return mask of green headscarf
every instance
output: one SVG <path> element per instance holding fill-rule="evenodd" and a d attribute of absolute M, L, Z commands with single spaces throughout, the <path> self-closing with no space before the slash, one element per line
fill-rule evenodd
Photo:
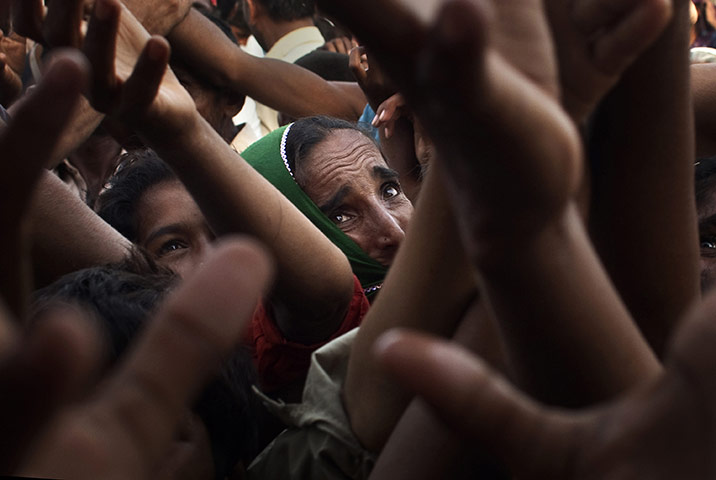
<path fill-rule="evenodd" d="M 388 269 L 370 257 L 352 240 L 335 225 L 313 202 L 298 185 L 289 170 L 285 152 L 286 139 L 290 131 L 291 124 L 272 132 L 256 142 L 241 153 L 242 157 L 277 188 L 337 246 L 342 250 L 349 260 L 354 274 L 356 275 L 369 298 L 374 294 L 382 283 Z"/>

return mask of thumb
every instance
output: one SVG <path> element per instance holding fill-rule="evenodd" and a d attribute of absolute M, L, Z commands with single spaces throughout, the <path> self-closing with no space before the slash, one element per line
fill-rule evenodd
<path fill-rule="evenodd" d="M 436 415 L 452 429 L 475 443 L 477 447 L 491 455 L 520 477 L 557 479 L 565 477 L 570 464 L 569 460 L 576 447 L 577 433 L 582 424 L 561 414 L 548 411 L 527 398 L 494 373 L 479 359 L 459 346 L 420 334 L 394 330 L 383 335 L 376 343 L 376 353 L 379 359 L 401 384 L 420 395 L 433 409 Z"/>

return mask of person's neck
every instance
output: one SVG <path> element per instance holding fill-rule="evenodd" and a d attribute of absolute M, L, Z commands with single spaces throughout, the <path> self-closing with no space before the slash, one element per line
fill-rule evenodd
<path fill-rule="evenodd" d="M 263 30 L 262 46 L 267 52 L 271 49 L 275 43 L 285 35 L 300 28 L 314 26 L 313 20 L 310 18 L 306 18 L 289 21 L 278 21 L 268 20 L 265 27 Z"/>

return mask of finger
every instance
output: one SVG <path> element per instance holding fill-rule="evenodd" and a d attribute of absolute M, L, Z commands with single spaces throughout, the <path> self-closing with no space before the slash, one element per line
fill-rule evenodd
<path fill-rule="evenodd" d="M 122 430 L 133 452 L 138 452 L 150 465 L 155 466 L 170 439 L 177 423 L 184 415 L 185 409 L 211 375 L 218 370 L 221 360 L 229 354 L 242 337 L 260 296 L 266 291 L 271 269 L 266 252 L 253 241 L 225 241 L 212 252 L 193 277 L 188 278 L 170 298 L 155 319 L 148 325 L 144 334 L 126 363 L 99 401 L 98 408 L 105 413 L 102 417 L 113 419 L 116 423 L 108 427 Z"/>
<path fill-rule="evenodd" d="M 13 17 L 13 27 L 14 31 L 25 37 L 30 38 L 35 41 L 40 43 L 44 43 L 42 32 L 42 27 L 43 9 L 42 0 L 14 0 L 12 5 Z"/>
<path fill-rule="evenodd" d="M 346 49 L 342 38 L 338 38 L 333 42 L 335 47 L 335 52 L 345 54 L 349 51 Z"/>
<path fill-rule="evenodd" d="M 378 108 L 378 109 L 375 113 L 375 115 L 371 122 L 371 124 L 375 127 L 379 127 L 381 124 L 381 117 L 385 108 L 384 104 L 381 104 Z"/>
<path fill-rule="evenodd" d="M 605 28 L 616 21 L 627 12 L 639 4 L 643 4 L 652 2 L 652 0 L 577 0 L 572 3 L 572 18 L 576 26 L 584 35 L 589 36 L 601 29 Z M 662 3 L 662 0 L 655 0 Z"/>
<path fill-rule="evenodd" d="M 324 46 L 327 51 L 332 52 L 336 52 L 336 47 L 335 42 L 331 41 L 327 42 L 326 42 Z"/>
<path fill-rule="evenodd" d="M 476 448 L 485 449 L 518 475 L 534 478 L 558 478 L 572 452 L 570 448 L 578 425 L 557 414 L 545 412 L 497 376 L 481 361 L 459 346 L 415 333 L 393 331 L 386 334 L 376 342 L 376 354 L 385 367 L 399 382 L 425 399 L 439 417 L 453 430 L 477 443 Z"/>
<path fill-rule="evenodd" d="M 122 112 L 130 115 L 135 111 L 141 111 L 151 104 L 158 91 L 167 68 L 170 52 L 169 44 L 163 37 L 152 36 L 148 41 L 138 59 L 133 72 L 126 81 L 123 86 Z"/>
<path fill-rule="evenodd" d="M 409 67 L 414 59 L 414 54 L 424 45 L 426 29 L 424 21 L 416 9 L 429 4 L 431 9 L 436 2 L 431 1 L 406 3 L 395 0 L 365 0 L 361 2 L 356 2 L 349 0 L 318 0 L 321 10 L 334 17 L 349 27 L 353 33 L 374 51 L 381 56 L 381 63 L 386 65 L 390 62 L 392 73 L 401 72 L 404 77 L 410 77 Z"/>
<path fill-rule="evenodd" d="M 359 85 L 363 85 L 366 81 L 367 77 L 366 71 L 361 62 L 361 57 L 363 53 L 363 49 L 360 47 L 355 47 L 349 51 L 349 66 L 351 71 L 359 84 Z"/>
<path fill-rule="evenodd" d="M 92 66 L 93 71 L 90 94 L 92 106 L 99 111 L 106 112 L 110 111 L 114 105 L 117 97 L 117 79 L 114 64 L 116 45 L 116 38 L 120 19 L 121 7 L 116 0 L 97 0 L 94 9 L 88 28 L 84 44 L 84 52 Z"/>
<path fill-rule="evenodd" d="M 21 461 L 29 445 L 62 405 L 83 390 L 88 381 L 94 377 L 99 358 L 99 337 L 88 319 L 71 310 L 61 310 L 38 322 L 22 341 L 16 342 L 11 352 L 4 350 L 3 360 L 0 364 L 0 391 L 4 392 L 0 401 L 0 423 L 3 427 L 3 434 L 0 438 L 0 466 L 4 472 L 14 471 Z"/>
<path fill-rule="evenodd" d="M 674 336 L 674 340 L 668 356 L 667 364 L 675 364 L 679 367 L 675 371 L 688 373 L 690 382 L 700 386 L 702 393 L 708 395 L 704 400 L 705 404 L 714 405 L 716 400 L 716 350 L 712 347 L 716 341 L 716 323 L 713 318 L 716 313 L 716 290 L 712 290 L 701 303 L 696 306 L 683 323 Z"/>
<path fill-rule="evenodd" d="M 419 60 L 418 73 L 414 82 L 421 91 L 425 100 L 424 104 L 444 110 L 447 105 L 468 107 L 482 100 L 487 57 L 486 52 L 487 39 L 485 29 L 487 22 L 486 12 L 478 8 L 469 0 L 453 0 L 446 2 L 429 34 L 432 41 Z M 416 88 L 408 84 L 406 93 L 412 93 Z M 453 62 L 463 58 L 459 67 Z M 446 116 L 447 111 L 440 114 Z M 429 90 L 431 94 L 426 95 Z"/>
<path fill-rule="evenodd" d="M 51 59 L 48 69 L 39 84 L 17 109 L 10 124 L 0 137 L 0 149 L 3 153 L 4 161 L 12 164 L 12 175 L 3 175 L 0 181 L 0 222 L 17 221 L 25 210 L 30 199 L 32 188 L 44 166 L 49 164 L 51 154 L 62 135 L 88 77 L 88 66 L 83 56 L 75 52 L 61 52 Z"/>
<path fill-rule="evenodd" d="M 655 40 L 667 25 L 671 17 L 671 8 L 668 2 L 660 0 L 651 0 L 638 3 L 636 7 L 629 13 L 600 33 L 594 40 L 592 51 L 595 65 L 606 73 L 618 73 L 631 64 L 638 56 L 644 50 Z"/>
<path fill-rule="evenodd" d="M 69 47 L 80 48 L 82 39 L 81 28 L 83 16 L 84 0 L 53 0 L 49 3 L 42 29 L 44 38 L 48 45 L 55 47 Z"/>
<path fill-rule="evenodd" d="M 0 290 L 9 307 L 19 319 L 23 317 L 26 294 L 29 290 L 29 282 L 27 229 L 22 220 L 31 200 L 34 187 L 44 166 L 49 164 L 56 146 L 63 134 L 87 78 L 87 65 L 79 53 L 66 52 L 53 60 L 39 85 L 18 107 L 12 120 L 0 136 L 0 147 L 7 170 L 0 178 L 0 229 L 3 233 L 0 237 Z"/>
<path fill-rule="evenodd" d="M 346 54 L 350 51 L 350 47 L 348 39 L 344 37 L 340 37 L 335 39 L 334 40 L 335 50 L 337 53 Z"/>

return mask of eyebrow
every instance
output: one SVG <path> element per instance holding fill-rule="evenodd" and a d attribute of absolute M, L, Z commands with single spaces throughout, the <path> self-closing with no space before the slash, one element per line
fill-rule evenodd
<path fill-rule="evenodd" d="M 398 179 L 399 177 L 399 173 L 393 169 L 383 166 L 377 165 L 372 168 L 373 176 L 379 178 L 387 180 Z"/>
<path fill-rule="evenodd" d="M 341 204 L 345 198 L 352 190 L 350 186 L 345 185 L 338 190 L 338 191 L 330 200 L 319 207 L 322 212 L 327 215 Z"/>
<path fill-rule="evenodd" d="M 179 223 L 175 223 L 161 227 L 147 236 L 143 243 L 148 244 L 154 240 L 164 235 L 171 234 L 181 233 L 185 230 L 184 225 Z"/>

